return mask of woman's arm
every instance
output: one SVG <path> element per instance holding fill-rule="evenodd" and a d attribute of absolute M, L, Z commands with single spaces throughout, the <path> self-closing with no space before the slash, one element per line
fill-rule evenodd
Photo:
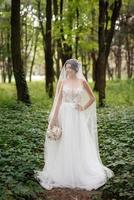
<path fill-rule="evenodd" d="M 83 106 L 83 110 L 87 109 L 96 99 L 93 93 L 91 88 L 89 86 L 87 82 L 88 81 L 83 80 L 83 85 L 88 94 L 90 98 L 90 100 Z"/>

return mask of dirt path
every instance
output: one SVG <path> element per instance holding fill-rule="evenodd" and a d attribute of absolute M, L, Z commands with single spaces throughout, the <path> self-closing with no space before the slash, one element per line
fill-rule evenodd
<path fill-rule="evenodd" d="M 102 192 L 93 190 L 89 192 L 89 191 L 78 189 L 73 189 L 65 188 L 63 189 L 59 188 L 55 188 L 51 190 L 44 190 L 44 193 L 40 194 L 41 198 L 44 200 L 91 200 L 95 199 L 96 200 L 100 200 L 101 198 L 101 196 Z"/>

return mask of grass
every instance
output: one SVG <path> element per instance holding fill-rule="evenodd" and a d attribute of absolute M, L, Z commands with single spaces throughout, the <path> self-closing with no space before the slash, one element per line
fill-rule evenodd
<path fill-rule="evenodd" d="M 36 181 L 33 176 L 33 170 L 42 168 L 44 164 L 43 156 L 45 133 L 49 111 L 51 107 L 52 100 L 50 100 L 44 91 L 44 82 L 34 82 L 28 83 L 32 104 L 31 108 L 21 104 L 16 104 L 16 93 L 14 84 L 0 84 L 0 135 L 1 133 L 0 142 L 0 200 L 42 200 L 40 194 L 43 190 Z M 107 184 L 98 190 L 103 191 L 103 197 L 101 198 L 105 200 L 109 199 L 126 200 L 133 199 L 134 197 L 132 193 L 133 189 L 132 172 L 133 167 L 132 164 L 133 156 L 131 150 L 133 144 L 134 116 L 134 80 L 128 81 L 107 81 L 106 97 L 107 107 L 97 109 L 98 126 L 98 130 L 100 149 L 101 156 L 103 163 L 109 167 L 114 171 L 115 175 L 114 179 L 109 180 Z"/>
<path fill-rule="evenodd" d="M 125 80 L 119 81 L 121 80 L 117 80 L 115 81 L 107 81 L 106 88 L 106 104 L 109 106 L 123 106 L 121 105 L 128 106 L 126 105 L 133 106 L 134 104 L 134 80 Z M 33 82 L 28 82 L 28 85 L 32 102 L 34 106 L 47 107 L 50 105 L 51 108 L 51 106 L 52 100 L 48 98 L 48 97 L 45 92 L 45 89 L 44 82 L 40 81 L 37 81 Z M 16 90 L 15 85 L 14 83 L 10 84 L 6 83 L 7 84 L 0 84 L 0 104 L 1 106 L 6 105 L 14 105 L 16 101 Z M 95 94 L 98 100 L 98 96 L 96 92 L 95 93 Z M 91 84 L 90 82 L 91 87 L 93 86 L 92 82 Z"/>
<path fill-rule="evenodd" d="M 121 80 L 118 80 L 114 81 L 109 81 L 107 82 L 106 91 L 106 100 L 107 104 L 111 105 L 112 106 L 133 106 L 134 104 L 134 80 L 126 80 L 128 81 L 124 80 L 120 81 Z"/>

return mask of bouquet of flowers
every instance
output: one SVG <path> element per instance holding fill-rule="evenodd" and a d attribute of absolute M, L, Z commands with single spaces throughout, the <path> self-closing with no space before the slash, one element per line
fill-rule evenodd
<path fill-rule="evenodd" d="M 47 132 L 47 137 L 51 140 L 57 140 L 61 137 L 62 133 L 62 129 L 61 128 L 57 126 L 52 126 L 54 127 L 48 127 Z"/>

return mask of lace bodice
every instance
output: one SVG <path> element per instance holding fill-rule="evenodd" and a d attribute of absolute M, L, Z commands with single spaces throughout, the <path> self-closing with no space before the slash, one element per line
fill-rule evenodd
<path fill-rule="evenodd" d="M 82 97 L 83 89 L 84 91 L 83 86 L 80 87 L 75 89 L 74 87 L 73 89 L 66 85 L 63 85 L 62 96 L 62 102 L 78 103 L 80 103 Z"/>

